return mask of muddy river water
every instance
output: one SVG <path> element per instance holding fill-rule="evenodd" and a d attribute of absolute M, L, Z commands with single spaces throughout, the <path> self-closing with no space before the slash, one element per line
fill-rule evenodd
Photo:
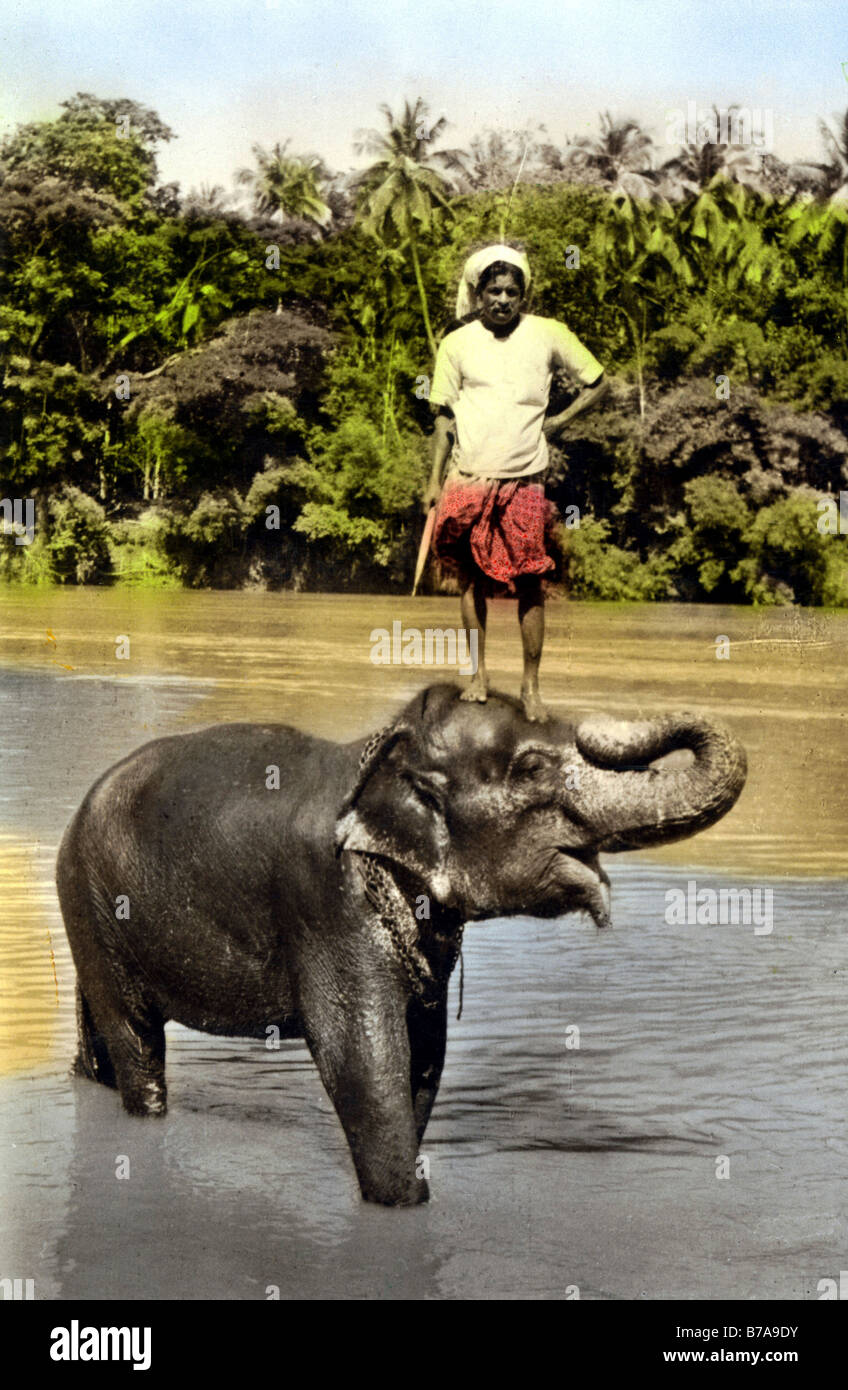
<path fill-rule="evenodd" d="M 480 923 L 466 931 L 464 1014 L 451 1018 L 445 1075 L 424 1144 L 433 1194 L 429 1207 L 397 1212 L 361 1204 L 343 1133 L 303 1043 L 228 1040 L 168 1025 L 169 1114 L 162 1123 L 129 1119 L 112 1092 L 67 1075 L 74 1049 L 73 969 L 52 882 L 62 829 L 95 777 L 148 738 L 228 720 L 279 720 L 328 738 L 351 739 L 378 727 L 428 679 L 449 679 L 452 672 L 372 663 L 372 633 L 397 621 L 424 629 L 458 622 L 452 599 L 7 589 L 0 604 L 0 1277 L 32 1278 L 36 1298 L 264 1299 L 277 1288 L 281 1298 L 562 1298 L 577 1286 L 583 1299 L 817 1298 L 817 1284 L 846 1266 L 848 1019 L 848 614 L 678 606 L 550 604 L 542 690 L 555 715 L 602 711 L 628 716 L 685 708 L 723 718 L 746 744 L 751 775 L 737 807 L 711 831 L 663 850 L 608 857 L 615 928 L 600 935 L 587 918 Z M 706 886 L 769 890 L 770 931 L 743 924 L 685 925 L 666 921 L 668 891 Z M 521 665 L 513 605 L 493 604 L 489 662 L 496 685 L 517 692 Z"/>

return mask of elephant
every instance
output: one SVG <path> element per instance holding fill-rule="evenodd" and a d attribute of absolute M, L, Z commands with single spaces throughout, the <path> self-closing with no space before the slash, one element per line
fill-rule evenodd
<path fill-rule="evenodd" d="M 92 787 L 64 835 L 57 862 L 58 894 L 77 973 L 78 1052 L 73 1072 L 118 1089 L 127 1113 L 158 1116 L 166 1110 L 164 1025 L 168 1020 L 224 1037 L 304 1037 L 346 1134 L 363 1199 L 394 1207 L 426 1202 L 429 1188 L 416 1160 L 441 1079 L 446 1047 L 448 985 L 467 923 L 506 916 L 554 917 L 582 909 L 603 929 L 610 923 L 609 881 L 597 854 L 668 843 L 710 826 L 732 808 L 745 782 L 747 761 L 740 743 L 724 728 L 691 714 L 622 722 L 606 717 L 529 723 L 518 700 L 494 692 L 484 705 L 465 703 L 455 685 L 444 683 L 422 689 L 384 729 L 369 738 L 342 745 L 278 724 L 224 724 L 148 742 L 104 774 Z M 681 766 L 654 766 L 666 753 L 686 749 Z"/>

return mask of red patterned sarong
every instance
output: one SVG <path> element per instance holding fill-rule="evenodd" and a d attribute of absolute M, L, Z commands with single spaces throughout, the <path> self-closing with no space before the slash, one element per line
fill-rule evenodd
<path fill-rule="evenodd" d="M 552 531 L 557 514 L 552 502 L 546 498 L 543 484 L 529 479 L 474 479 L 455 477 L 448 479 L 438 504 L 433 535 L 433 550 L 446 567 L 455 570 L 469 567 L 469 559 L 484 575 L 498 583 L 506 584 L 523 575 L 545 575 L 556 569 Z"/>

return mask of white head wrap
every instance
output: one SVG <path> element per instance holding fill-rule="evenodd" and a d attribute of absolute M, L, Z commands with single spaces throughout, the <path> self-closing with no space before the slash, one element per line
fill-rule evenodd
<path fill-rule="evenodd" d="M 495 244 L 478 251 L 469 256 L 464 265 L 458 291 L 456 303 L 456 318 L 462 318 L 471 313 L 476 307 L 476 290 L 480 277 L 487 268 L 497 261 L 503 261 L 518 268 L 523 273 L 525 293 L 529 287 L 531 279 L 529 261 L 524 253 L 502 244 Z"/>

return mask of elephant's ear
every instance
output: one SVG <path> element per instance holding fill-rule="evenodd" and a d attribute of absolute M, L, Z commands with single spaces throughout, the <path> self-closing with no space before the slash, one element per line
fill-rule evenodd
<path fill-rule="evenodd" d="M 407 709 L 393 724 L 372 737 L 361 752 L 357 776 L 339 811 L 335 835 L 336 853 L 347 851 L 379 856 L 403 866 L 425 882 L 438 902 L 449 902 L 450 894 L 446 865 L 449 840 L 439 788 L 431 774 L 421 767 L 422 709 Z"/>
<path fill-rule="evenodd" d="M 402 720 L 388 726 L 371 736 L 360 755 L 356 780 L 346 796 L 341 808 L 337 822 L 336 835 L 336 844 L 337 850 L 348 847 L 339 843 L 339 836 L 341 827 L 355 808 L 361 794 L 383 758 L 387 756 L 399 741 L 411 739 L 412 731 L 406 722 Z"/>

